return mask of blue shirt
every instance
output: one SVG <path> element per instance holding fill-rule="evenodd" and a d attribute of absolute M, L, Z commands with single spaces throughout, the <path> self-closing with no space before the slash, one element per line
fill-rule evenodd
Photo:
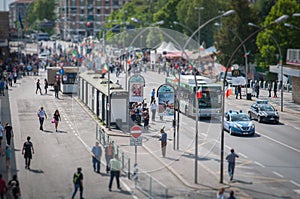
<path fill-rule="evenodd" d="M 100 146 L 96 147 L 98 146 L 94 146 L 92 149 L 92 153 L 97 157 L 101 157 L 102 155 L 102 148 Z"/>
<path fill-rule="evenodd" d="M 167 142 L 167 135 L 164 131 L 161 135 L 161 142 Z"/>

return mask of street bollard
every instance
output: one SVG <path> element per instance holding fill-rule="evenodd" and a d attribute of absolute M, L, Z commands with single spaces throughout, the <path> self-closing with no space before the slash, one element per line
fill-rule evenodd
<path fill-rule="evenodd" d="M 133 179 L 135 182 L 135 187 L 137 187 L 138 177 L 138 166 L 136 162 L 134 165 Z"/>

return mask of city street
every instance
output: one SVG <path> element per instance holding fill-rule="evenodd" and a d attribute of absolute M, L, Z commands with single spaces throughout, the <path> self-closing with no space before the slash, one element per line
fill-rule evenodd
<path fill-rule="evenodd" d="M 158 116 L 155 122 L 150 122 L 150 128 L 148 132 L 143 133 L 143 147 L 138 147 L 138 164 L 141 172 L 146 172 L 168 188 L 168 195 L 178 198 L 197 198 L 202 197 L 213 198 L 217 188 L 224 186 L 235 190 L 237 196 L 241 198 L 268 198 L 281 197 L 298 198 L 300 189 L 298 180 L 299 150 L 297 143 L 299 139 L 299 126 L 295 113 L 287 109 L 284 113 L 280 113 L 281 123 L 277 125 L 256 123 L 256 135 L 252 137 L 244 137 L 232 136 L 225 132 L 225 156 L 229 153 L 230 148 L 234 148 L 241 157 L 237 160 L 235 180 L 230 184 L 227 175 L 227 163 L 224 161 L 224 184 L 219 184 L 220 167 L 220 117 L 211 121 L 200 119 L 199 126 L 199 151 L 198 184 L 194 184 L 194 151 L 195 119 L 180 115 L 180 141 L 179 150 L 173 150 L 173 130 L 171 126 L 173 118 L 165 117 L 164 121 L 160 121 Z M 17 170 L 12 170 L 9 176 L 16 172 L 20 180 L 23 198 L 68 198 L 72 192 L 72 176 L 77 167 L 82 167 L 84 176 L 84 195 L 88 198 L 108 197 L 115 198 L 146 197 L 134 187 L 134 182 L 123 177 L 122 182 L 123 192 L 118 192 L 116 188 L 110 193 L 107 188 L 109 177 L 105 173 L 100 175 L 93 172 L 91 162 L 90 149 L 95 141 L 96 124 L 90 111 L 77 101 L 75 96 L 60 95 L 60 99 L 55 99 L 52 90 L 46 95 L 35 94 L 35 80 L 45 78 L 45 72 L 41 71 L 39 76 L 31 76 L 23 78 L 9 90 L 10 110 L 3 118 L 7 118 L 7 114 L 11 113 L 13 127 L 15 134 L 14 140 L 15 154 L 12 158 Z M 149 103 L 151 90 L 164 83 L 164 75 L 149 71 L 143 74 L 146 82 L 144 94 Z M 23 156 L 20 151 L 23 143 L 28 135 L 31 137 L 36 152 L 33 156 L 31 170 L 26 170 Z M 109 133 L 120 149 L 134 160 L 134 147 L 129 146 L 129 136 L 117 136 L 116 130 L 112 129 Z M 237 100 L 232 95 L 226 102 L 226 110 L 242 110 L 246 112 L 253 101 Z M 159 131 L 164 125 L 168 135 L 167 157 L 162 159 L 158 137 Z M 40 131 L 38 125 L 37 110 L 43 105 L 48 115 L 44 127 L 45 131 Z M 50 123 L 53 114 L 56 109 L 60 111 L 62 118 L 58 132 L 55 132 L 54 126 Z M 121 84 L 125 85 L 124 79 L 125 75 L 122 73 L 119 79 Z M 5 106 L 5 100 L 1 97 L 1 111 Z M 115 74 L 111 74 L 112 80 L 117 81 Z M 103 173 L 104 164 L 101 169 Z"/>

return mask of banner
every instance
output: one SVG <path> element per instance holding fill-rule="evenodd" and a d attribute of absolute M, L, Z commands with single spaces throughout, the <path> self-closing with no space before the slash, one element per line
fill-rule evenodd
<path fill-rule="evenodd" d="M 157 91 L 158 99 L 158 115 L 161 116 L 174 116 L 174 108 L 175 96 L 174 89 L 172 86 L 165 84 L 159 87 Z"/>
<path fill-rule="evenodd" d="M 136 75 L 131 76 L 129 80 L 129 102 L 142 102 L 144 98 L 144 93 L 143 89 L 144 89 L 145 82 L 144 77 L 138 74 L 134 74 Z"/>

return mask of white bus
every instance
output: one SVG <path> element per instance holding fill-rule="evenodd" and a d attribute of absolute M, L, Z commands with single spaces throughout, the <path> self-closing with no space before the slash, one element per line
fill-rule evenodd
<path fill-rule="evenodd" d="M 174 77 L 166 77 L 166 84 L 173 86 L 178 92 L 177 92 L 179 100 L 180 111 L 188 116 L 196 117 L 196 113 L 195 100 L 196 93 L 201 87 L 202 97 L 198 99 L 199 111 L 199 117 L 216 117 L 221 116 L 222 102 L 222 85 L 218 84 L 211 83 L 210 79 L 202 76 L 196 76 L 197 80 L 197 84 L 198 88 L 196 88 L 194 77 L 192 74 L 187 76 L 183 75 L 180 78 L 180 86 L 178 90 L 178 80 Z"/>

